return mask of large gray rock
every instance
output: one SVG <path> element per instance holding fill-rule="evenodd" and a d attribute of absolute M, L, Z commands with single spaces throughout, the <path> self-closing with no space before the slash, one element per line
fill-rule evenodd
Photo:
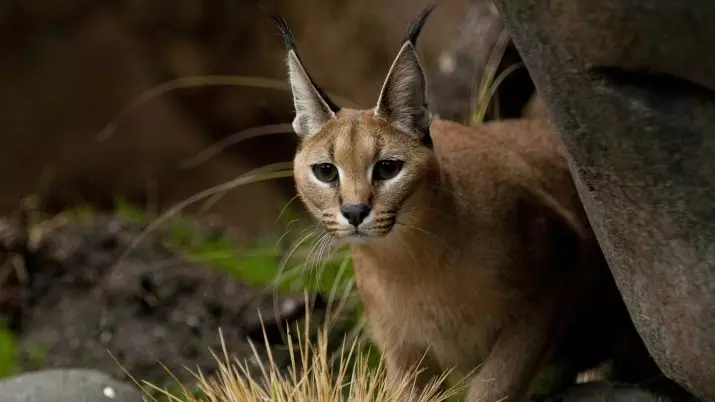
<path fill-rule="evenodd" d="M 592 382 L 590 383 L 580 384 L 572 387 L 562 393 L 546 398 L 542 402 L 674 402 L 664 396 L 655 394 L 643 389 L 635 387 L 604 382 Z"/>
<path fill-rule="evenodd" d="M 496 0 L 500 10 L 545 103 L 550 118 L 566 146 L 581 197 L 631 315 L 647 347 L 665 374 L 703 399 L 715 402 L 715 92 L 715 60 L 712 43 L 715 38 L 715 1 L 673 0 Z"/>
<path fill-rule="evenodd" d="M 77 369 L 53 369 L 27 373 L 0 380 L 0 402 L 146 402 L 142 393 L 130 385 L 113 379 L 105 374 L 93 370 Z"/>

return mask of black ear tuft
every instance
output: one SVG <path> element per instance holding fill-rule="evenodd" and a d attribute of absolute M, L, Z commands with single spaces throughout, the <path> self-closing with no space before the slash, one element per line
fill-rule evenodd
<path fill-rule="evenodd" d="M 275 23 L 278 28 L 286 46 L 287 50 L 292 50 L 297 52 L 295 43 L 292 31 L 287 23 L 284 18 L 274 14 L 272 14 L 271 17 Z"/>
<path fill-rule="evenodd" d="M 415 45 L 418 37 L 423 27 L 426 20 L 438 4 L 438 0 L 430 5 L 424 8 L 420 14 L 412 21 L 406 34 L 403 42 L 409 42 Z"/>
<path fill-rule="evenodd" d="M 427 18 L 439 3 L 435 2 L 423 10 L 411 23 L 400 50 L 391 67 L 385 80 L 376 106 L 374 110 L 374 116 L 385 119 L 394 127 L 415 138 L 419 138 L 425 146 L 431 147 L 431 138 L 429 133 L 432 117 L 427 104 L 426 83 L 426 78 L 417 54 L 415 43 Z"/>
<path fill-rule="evenodd" d="M 271 18 L 274 22 L 279 30 L 282 38 L 288 51 L 292 51 L 301 64 L 302 64 L 292 31 L 290 27 L 284 18 L 274 13 L 269 13 Z M 336 103 L 332 101 L 324 90 L 316 84 L 310 75 L 306 72 L 311 83 L 315 89 L 334 114 L 340 111 L 340 107 Z"/>

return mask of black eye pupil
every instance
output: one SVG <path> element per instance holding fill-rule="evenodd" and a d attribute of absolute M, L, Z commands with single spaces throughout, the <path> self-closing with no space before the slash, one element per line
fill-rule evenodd
<path fill-rule="evenodd" d="M 338 172 L 336 166 L 332 164 L 328 163 L 321 163 L 313 166 L 313 171 L 316 177 L 320 180 L 324 182 L 331 182 L 335 181 L 338 177 Z"/>
<path fill-rule="evenodd" d="M 395 160 L 381 160 L 376 164 L 373 175 L 373 180 L 387 180 L 395 177 L 399 172 L 402 166 L 403 162 Z"/>

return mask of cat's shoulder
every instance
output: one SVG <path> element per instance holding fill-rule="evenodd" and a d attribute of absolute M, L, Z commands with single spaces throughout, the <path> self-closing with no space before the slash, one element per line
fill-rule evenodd
<path fill-rule="evenodd" d="M 451 148 L 475 148 L 492 152 L 498 148 L 506 148 L 516 152 L 540 149 L 557 149 L 561 146 L 549 122 L 543 119 L 521 119 L 508 119 L 489 122 L 472 126 L 446 120 L 434 120 L 430 128 L 433 139 L 441 145 Z"/>

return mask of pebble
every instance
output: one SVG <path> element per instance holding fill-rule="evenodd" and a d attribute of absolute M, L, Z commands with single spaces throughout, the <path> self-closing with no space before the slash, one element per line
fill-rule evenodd
<path fill-rule="evenodd" d="M 98 371 L 85 369 L 48 369 L 39 371 L 25 373 L 0 380 L 0 402 L 139 402 L 147 402 L 141 391 L 129 384 L 114 379 Z"/>

